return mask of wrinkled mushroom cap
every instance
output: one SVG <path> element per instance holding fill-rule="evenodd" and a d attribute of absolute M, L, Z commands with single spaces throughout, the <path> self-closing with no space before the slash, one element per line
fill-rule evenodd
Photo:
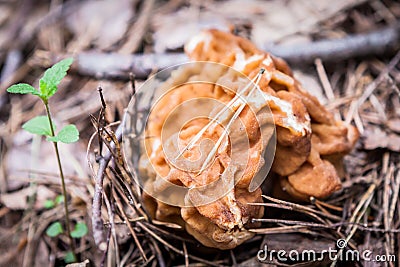
<path fill-rule="evenodd" d="M 188 232 L 204 245 L 221 249 L 231 249 L 244 242 L 253 236 L 246 228 L 256 226 L 251 222 L 251 218 L 262 218 L 264 211 L 261 206 L 248 204 L 262 202 L 260 187 L 250 193 L 249 184 L 264 162 L 262 156 L 267 143 L 262 140 L 256 116 L 263 118 L 264 107 L 271 111 L 276 131 L 277 146 L 272 171 L 280 177 L 281 186 L 292 196 L 305 201 L 311 196 L 323 198 L 340 189 L 341 185 L 339 176 L 335 167 L 343 155 L 350 151 L 359 137 L 355 128 L 336 121 L 317 99 L 306 91 L 293 76 L 289 66 L 282 60 L 257 49 L 250 41 L 232 34 L 215 30 L 207 30 L 196 36 L 185 46 L 185 50 L 191 60 L 210 61 L 226 64 L 252 78 L 256 76 L 261 68 L 266 70 L 259 83 L 260 91 L 257 98 L 266 100 L 260 105 L 254 102 L 258 109 L 252 111 L 249 107 L 245 108 L 239 117 L 244 126 L 246 134 L 237 134 L 228 141 L 236 143 L 247 142 L 251 148 L 243 152 L 247 165 L 238 168 L 230 173 L 222 175 L 232 159 L 229 146 L 224 146 L 218 150 L 216 158 L 203 173 L 195 174 L 174 167 L 167 159 L 160 140 L 167 116 L 178 105 L 191 97 L 210 97 L 226 103 L 234 97 L 234 93 L 221 86 L 206 84 L 186 84 L 164 97 L 150 115 L 148 122 L 147 137 L 145 144 L 149 156 L 142 156 L 140 163 L 140 174 L 149 177 L 145 186 L 147 192 L 166 192 L 171 184 L 179 185 L 190 189 L 184 199 L 185 204 L 203 203 L 218 187 L 214 185 L 206 190 L 193 190 L 193 188 L 209 185 L 216 181 L 222 180 L 221 186 L 228 186 L 225 195 L 205 204 L 173 207 L 144 194 L 145 204 L 153 217 L 160 220 L 178 223 L 185 227 Z M 207 124 L 207 120 L 198 119 L 184 126 L 178 137 L 180 143 L 184 146 Z M 210 70 L 201 74 L 217 81 L 222 78 L 230 88 L 238 88 L 235 73 L 222 73 Z M 183 69 L 168 80 L 164 86 L 169 86 L 192 78 L 193 72 L 189 69 Z M 206 131 L 202 137 L 216 142 L 224 129 L 217 127 L 212 131 Z M 194 161 L 202 157 L 199 148 L 184 152 L 184 156 Z M 247 105 L 252 106 L 252 100 L 249 99 Z M 269 116 L 264 116 L 266 121 L 270 120 Z M 237 177 L 236 171 L 242 174 Z M 239 127 L 234 133 L 240 132 Z"/>

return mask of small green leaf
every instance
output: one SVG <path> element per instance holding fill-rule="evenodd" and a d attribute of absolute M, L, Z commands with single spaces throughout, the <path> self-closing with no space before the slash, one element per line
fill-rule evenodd
<path fill-rule="evenodd" d="M 76 262 L 77 259 L 75 258 L 74 254 L 70 251 L 69 251 L 65 254 L 64 259 L 65 263 L 68 263 L 66 264 Z"/>
<path fill-rule="evenodd" d="M 49 199 L 47 199 L 46 201 L 45 199 L 44 206 L 46 209 L 50 209 L 54 207 L 55 206 L 55 202 L 53 200 Z"/>
<path fill-rule="evenodd" d="M 46 233 L 47 235 L 51 237 L 55 237 L 62 233 L 63 233 L 63 228 L 60 222 L 54 222 L 47 228 Z"/>
<path fill-rule="evenodd" d="M 24 124 L 23 124 L 22 128 L 27 131 L 33 134 L 51 136 L 51 131 L 50 124 L 47 116 L 38 116 L 28 121 Z"/>
<path fill-rule="evenodd" d="M 31 94 L 40 96 L 40 92 L 38 91 L 32 86 L 28 84 L 24 83 L 21 83 L 13 85 L 7 89 L 7 92 L 11 93 L 20 94 Z"/>
<path fill-rule="evenodd" d="M 57 195 L 55 199 L 55 202 L 58 204 L 60 204 L 64 202 L 64 196 L 62 195 Z"/>
<path fill-rule="evenodd" d="M 88 233 L 88 229 L 87 225 L 83 222 L 79 222 L 75 225 L 75 229 L 71 232 L 71 237 L 76 238 L 80 238 L 84 236 Z"/>
<path fill-rule="evenodd" d="M 73 61 L 73 58 L 68 58 L 63 60 L 62 60 L 54 65 L 50 68 L 46 70 L 43 76 L 40 80 L 39 83 L 40 91 L 42 95 L 43 98 L 46 99 L 50 98 L 57 90 L 57 86 L 66 75 L 69 68 Z"/>
<path fill-rule="evenodd" d="M 60 131 L 56 136 L 52 137 L 51 136 L 46 139 L 49 141 L 56 142 L 69 143 L 73 143 L 79 140 L 79 132 L 76 127 L 75 125 L 67 125 L 61 130 Z"/>

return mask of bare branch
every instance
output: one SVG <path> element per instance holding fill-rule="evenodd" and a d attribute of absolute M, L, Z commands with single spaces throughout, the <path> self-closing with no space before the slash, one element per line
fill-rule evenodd
<path fill-rule="evenodd" d="M 322 40 L 314 42 L 294 45 L 273 45 L 269 44 L 264 46 L 263 50 L 267 51 L 276 56 L 281 57 L 294 65 L 302 65 L 314 62 L 317 57 L 324 61 L 330 61 L 335 62 L 356 57 L 372 55 L 380 55 L 396 51 L 400 46 L 400 22 L 393 26 L 389 26 L 369 33 L 361 34 L 349 35 L 343 38 Z M 99 78 L 109 78 L 129 80 L 131 72 L 136 78 L 143 79 L 147 77 L 152 71 L 166 68 L 170 66 L 183 63 L 188 61 L 187 56 L 183 53 L 147 54 L 138 54 L 128 55 L 117 53 L 83 52 L 76 56 L 76 63 L 72 66 L 75 71 L 83 75 L 93 76 Z M 46 62 L 50 62 L 66 56 L 61 54 L 54 58 L 49 52 L 40 51 L 36 53 L 34 63 L 42 65 Z"/>
<path fill-rule="evenodd" d="M 104 227 L 103 222 L 101 215 L 102 197 L 103 185 L 104 177 L 104 173 L 113 154 L 110 150 L 105 156 L 99 159 L 99 169 L 95 178 L 95 184 L 92 209 L 93 209 L 92 223 L 93 229 L 93 234 L 95 242 L 99 249 L 103 251 L 107 248 L 107 243 L 106 243 L 103 231 Z M 115 135 L 119 143 L 122 140 L 123 124 L 120 124 L 115 133 Z M 112 149 L 115 149 L 115 143 L 111 143 Z"/>

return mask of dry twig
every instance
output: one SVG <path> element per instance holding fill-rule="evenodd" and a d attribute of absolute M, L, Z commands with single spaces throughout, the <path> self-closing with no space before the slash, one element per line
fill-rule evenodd
<path fill-rule="evenodd" d="M 370 33 L 354 35 L 350 35 L 344 38 L 338 39 L 323 40 L 309 43 L 292 46 L 277 45 L 264 47 L 263 49 L 276 56 L 281 57 L 295 65 L 302 65 L 314 62 L 315 59 L 319 58 L 325 62 L 332 61 L 340 61 L 358 56 L 375 55 L 379 55 L 393 51 L 400 46 L 400 22 L 397 25 L 378 30 Z M 73 67 L 78 73 L 99 78 L 115 78 L 128 80 L 130 71 L 139 79 L 145 78 L 154 70 L 159 70 L 174 65 L 188 62 L 187 56 L 181 53 L 163 54 L 140 54 L 128 55 L 117 53 L 81 52 L 76 57 L 76 62 Z M 55 57 L 50 54 L 40 51 L 36 53 L 35 62 L 46 62 L 55 61 L 66 55 L 58 55 Z"/>

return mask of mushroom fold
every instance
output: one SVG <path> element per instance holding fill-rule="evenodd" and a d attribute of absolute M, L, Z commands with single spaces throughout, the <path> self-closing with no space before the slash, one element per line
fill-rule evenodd
<path fill-rule="evenodd" d="M 238 85 L 238 78 L 234 73 L 206 70 L 200 74 L 215 80 L 216 84 L 204 83 L 186 83 L 167 93 L 152 111 L 148 119 L 144 145 L 148 153 L 142 156 L 139 163 L 140 174 L 148 177 L 145 187 L 144 202 L 151 216 L 158 220 L 180 224 L 199 241 L 206 246 L 222 249 L 233 249 L 254 235 L 245 229 L 257 226 L 251 219 L 263 217 L 264 211 L 263 206 L 250 204 L 263 201 L 261 188 L 249 189 L 252 180 L 264 164 L 264 154 L 270 137 L 276 133 L 276 148 L 271 171 L 278 175 L 281 188 L 297 200 L 308 200 L 311 196 L 324 199 L 342 187 L 337 168 L 343 156 L 353 148 L 358 138 L 358 132 L 354 127 L 335 120 L 332 114 L 325 109 L 316 98 L 308 93 L 293 76 L 291 70 L 284 61 L 256 48 L 250 41 L 232 34 L 215 30 L 207 30 L 196 36 L 185 47 L 185 52 L 192 61 L 209 61 L 227 65 L 247 76 L 259 85 L 254 90 L 250 88 L 245 101 L 235 97 L 243 87 Z M 228 111 L 221 112 L 219 106 L 209 107 L 209 116 L 217 118 L 218 123 L 212 124 L 209 119 L 201 117 L 192 120 L 184 125 L 179 132 L 174 132 L 168 117 L 180 105 L 192 97 L 200 100 L 191 103 L 193 110 L 204 109 L 201 98 L 213 99 L 229 107 Z M 188 188 L 182 207 L 172 206 L 152 197 L 153 193 L 167 192 L 172 184 Z M 182 69 L 173 74 L 164 86 L 171 86 L 200 77 L 194 77 L 191 69 Z M 175 159 L 184 158 L 191 161 L 182 168 L 168 159 L 171 154 Z M 161 146 L 163 131 L 170 132 L 168 140 Z M 176 120 L 189 114 L 174 114 Z M 217 85 L 221 80 L 231 88 Z M 265 133 L 269 136 L 262 136 L 261 127 L 266 127 Z M 241 155 L 238 159 L 232 158 L 233 153 Z M 197 172 L 186 171 L 194 169 L 201 170 Z M 261 76 L 260 69 L 266 70 Z M 222 197 L 213 199 L 217 195 Z"/>

